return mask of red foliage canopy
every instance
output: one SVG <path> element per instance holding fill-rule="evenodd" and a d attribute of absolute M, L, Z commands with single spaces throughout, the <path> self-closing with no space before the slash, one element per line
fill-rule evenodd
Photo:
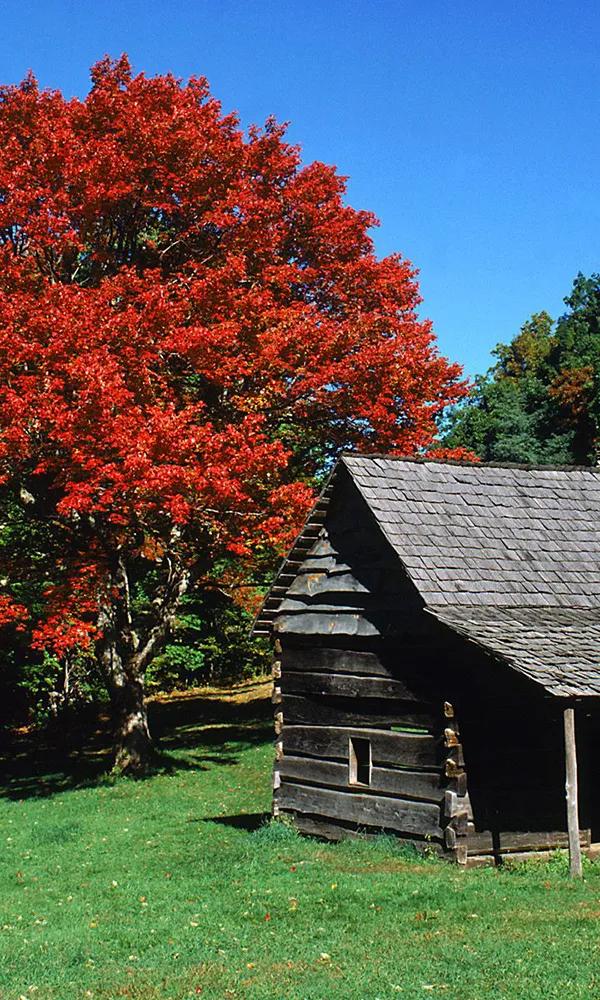
<path fill-rule="evenodd" d="M 0 90 L 0 468 L 5 486 L 16 483 L 38 498 L 64 533 L 64 578 L 48 590 L 48 608 L 37 639 L 62 651 L 93 633 L 98 596 L 112 593 L 114 556 L 208 564 L 221 553 L 247 554 L 263 543 L 283 544 L 302 518 L 312 495 L 306 483 L 315 466 L 344 447 L 414 453 L 434 440 L 436 416 L 464 393 L 460 370 L 438 354 L 429 322 L 417 319 L 418 290 L 411 264 L 396 254 L 378 261 L 368 231 L 375 217 L 344 205 L 344 179 L 322 163 L 301 166 L 299 150 L 284 141 L 284 127 L 272 120 L 244 135 L 234 114 L 224 115 L 204 79 L 132 76 L 126 57 L 99 62 L 92 70 L 92 89 L 85 100 L 67 100 L 58 92 L 39 90 L 34 78 Z M 0 615 L 14 618 L 20 612 L 3 597 Z"/>

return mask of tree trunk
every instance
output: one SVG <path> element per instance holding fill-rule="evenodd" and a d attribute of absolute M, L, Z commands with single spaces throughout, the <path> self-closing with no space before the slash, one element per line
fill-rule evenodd
<path fill-rule="evenodd" d="M 110 592 L 112 600 L 101 607 L 98 621 L 100 636 L 96 648 L 99 663 L 110 695 L 114 726 L 114 768 L 122 773 L 140 776 L 147 772 L 156 753 L 150 733 L 144 694 L 144 679 L 147 666 L 163 647 L 175 617 L 178 604 L 189 583 L 189 573 L 168 559 L 166 577 L 158 596 L 153 600 L 154 622 L 141 636 L 134 626 L 131 605 L 128 571 L 124 560 L 120 554 L 115 559 Z"/>
<path fill-rule="evenodd" d="M 156 753 L 150 733 L 146 703 L 145 702 L 143 677 L 132 675 L 132 671 L 125 669 L 123 673 L 123 683 L 115 687 L 112 697 L 114 726 L 114 769 L 124 774 L 141 775 L 146 774 Z"/>
<path fill-rule="evenodd" d="M 144 693 L 144 673 L 135 655 L 126 658 L 126 654 L 120 650 L 118 642 L 108 641 L 105 635 L 98 651 L 98 656 L 110 698 L 113 727 L 113 743 L 114 769 L 124 774 L 141 775 L 146 774 L 156 753 L 150 731 Z"/>

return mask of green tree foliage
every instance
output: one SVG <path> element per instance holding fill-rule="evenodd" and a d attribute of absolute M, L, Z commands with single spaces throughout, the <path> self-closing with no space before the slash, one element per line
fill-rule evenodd
<path fill-rule="evenodd" d="M 469 398 L 452 412 L 444 439 L 445 446 L 470 448 L 485 461 L 549 464 L 594 464 L 598 459 L 600 428 L 600 273 L 585 277 L 580 272 L 575 279 L 571 293 L 564 299 L 567 310 L 555 324 L 546 312 L 534 313 L 510 343 L 498 345 L 494 351 L 497 361 L 487 374 L 477 378 Z"/>
<path fill-rule="evenodd" d="M 217 589 L 190 595 L 183 599 L 181 608 L 164 651 L 151 663 L 146 680 L 148 691 L 171 691 L 237 680 L 266 673 L 270 666 L 271 655 L 267 645 L 252 639 L 250 633 L 252 618 L 246 610 L 234 603 L 228 595 Z"/>

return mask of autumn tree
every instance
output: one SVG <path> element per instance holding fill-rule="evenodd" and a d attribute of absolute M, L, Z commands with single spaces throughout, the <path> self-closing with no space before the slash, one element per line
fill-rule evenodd
<path fill-rule="evenodd" d="M 418 290 L 412 265 L 396 254 L 378 261 L 369 234 L 375 217 L 344 204 L 345 182 L 329 165 L 301 165 L 299 150 L 285 141 L 285 128 L 272 120 L 244 134 L 233 114 L 224 114 L 203 79 L 133 76 L 125 56 L 115 62 L 105 58 L 92 69 L 92 87 L 85 100 L 66 100 L 58 91 L 40 90 L 33 76 L 0 90 L 0 464 L 4 513 L 0 613 L 7 627 L 30 629 L 33 644 L 63 657 L 94 648 L 111 697 L 115 717 L 116 765 L 124 770 L 142 769 L 152 748 L 144 701 L 144 670 L 163 646 L 186 590 L 214 585 L 216 568 L 261 558 L 290 539 L 312 501 L 311 477 L 344 447 L 415 453 L 432 444 L 440 412 L 464 393 L 460 370 L 438 354 L 430 324 L 417 318 Z"/>

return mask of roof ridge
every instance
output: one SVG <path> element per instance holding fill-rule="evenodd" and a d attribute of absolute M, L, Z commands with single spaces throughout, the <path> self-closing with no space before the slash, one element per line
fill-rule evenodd
<path fill-rule="evenodd" d="M 462 460 L 429 456 L 399 455 L 379 452 L 367 453 L 345 451 L 340 454 L 340 460 L 345 462 L 347 458 L 363 460 L 382 460 L 425 465 L 430 464 L 445 465 L 461 467 L 515 469 L 526 471 L 561 471 L 568 472 L 577 471 L 600 474 L 600 466 L 558 464 L 520 463 L 512 462 L 491 462 Z"/>

